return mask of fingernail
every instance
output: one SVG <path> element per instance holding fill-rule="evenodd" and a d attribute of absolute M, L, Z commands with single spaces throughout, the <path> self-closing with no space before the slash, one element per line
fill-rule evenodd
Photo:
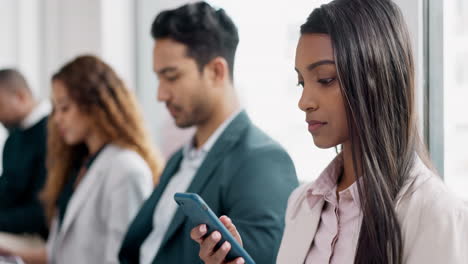
<path fill-rule="evenodd" d="M 230 246 L 229 242 L 225 242 L 222 247 L 223 247 L 223 250 L 227 251 L 230 247 Z"/>
<path fill-rule="evenodd" d="M 220 234 L 218 232 L 214 232 L 212 236 L 215 240 L 221 239 L 220 238 Z"/>
<path fill-rule="evenodd" d="M 201 225 L 199 229 L 200 231 L 200 232 L 204 233 L 208 230 L 206 230 L 206 225 Z"/>
<path fill-rule="evenodd" d="M 237 264 L 244 264 L 245 262 L 243 258 L 241 258 L 237 260 L 236 263 Z"/>

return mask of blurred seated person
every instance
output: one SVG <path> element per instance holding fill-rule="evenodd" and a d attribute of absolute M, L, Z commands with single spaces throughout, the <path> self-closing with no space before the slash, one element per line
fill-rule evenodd
<path fill-rule="evenodd" d="M 0 73 L 0 123 L 8 129 L 9 135 L 4 146 L 3 153 L 2 172 L 0 178 L 0 245 L 13 243 L 15 236 L 26 234 L 39 236 L 45 239 L 48 233 L 45 216 L 38 195 L 44 184 L 46 176 L 45 162 L 46 150 L 47 117 L 50 112 L 50 105 L 46 102 L 40 103 L 36 100 L 25 78 L 19 71 L 12 69 L 2 69 Z"/>
<path fill-rule="evenodd" d="M 96 263 L 118 263 L 117 256 L 118 250 L 128 225 L 152 190 L 163 168 L 162 160 L 153 147 L 143 123 L 139 108 L 133 95 L 113 69 L 95 56 L 80 56 L 62 67 L 52 78 L 52 94 L 53 110 L 48 123 L 48 147 L 47 158 L 48 178 L 42 195 L 48 219 L 51 225 L 47 246 L 32 250 L 23 250 L 11 251 L 0 249 L 5 254 L 19 256 L 27 263 L 65 263 L 69 264 Z"/>

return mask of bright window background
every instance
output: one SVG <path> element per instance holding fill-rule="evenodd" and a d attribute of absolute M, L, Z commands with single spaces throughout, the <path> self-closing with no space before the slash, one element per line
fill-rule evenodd
<path fill-rule="evenodd" d="M 468 111 L 466 107 L 468 100 L 468 0 L 451 0 L 449 1 L 444 1 L 444 39 L 444 83 L 444 105 L 445 150 L 444 165 L 445 169 L 444 178 L 447 184 L 463 198 L 468 198 Z"/>
<path fill-rule="evenodd" d="M 318 149 L 314 144 L 311 136 L 307 130 L 304 113 L 298 109 L 297 104 L 301 94 L 301 89 L 295 85 L 297 81 L 297 76 L 294 70 L 294 60 L 297 41 L 299 37 L 299 29 L 313 9 L 331 1 L 327 0 L 298 0 L 293 3 L 286 1 L 274 1 L 260 0 L 245 2 L 222 0 L 209 0 L 210 4 L 224 8 L 239 28 L 240 42 L 236 58 L 235 73 L 236 86 L 241 96 L 241 100 L 254 122 L 284 146 L 291 156 L 295 164 L 299 179 L 304 182 L 315 180 L 336 154 L 335 149 Z M 422 2 L 418 1 L 396 0 L 395 2 L 401 7 L 412 36 L 413 45 L 418 70 L 422 61 L 422 47 L 421 43 L 422 29 Z M 418 81 L 421 74 L 417 71 Z"/>
<path fill-rule="evenodd" d="M 254 122 L 282 145 L 283 145 L 291 156 L 295 164 L 300 181 L 310 181 L 316 178 L 336 154 L 335 149 L 318 149 L 314 144 L 311 136 L 307 130 L 304 113 L 298 109 L 297 104 L 301 94 L 301 88 L 297 87 L 297 75 L 294 70 L 295 49 L 299 35 L 300 25 L 304 23 L 307 17 L 312 10 L 324 3 L 331 2 L 324 0 L 305 0 L 295 1 L 293 5 L 287 1 L 249 1 L 249 3 L 226 0 L 210 0 L 210 4 L 225 9 L 239 28 L 240 41 L 237 53 L 235 69 L 235 84 L 241 98 L 242 103 Z"/>

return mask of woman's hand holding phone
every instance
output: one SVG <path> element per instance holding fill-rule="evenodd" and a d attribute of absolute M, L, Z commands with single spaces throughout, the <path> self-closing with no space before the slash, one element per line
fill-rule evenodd
<path fill-rule="evenodd" d="M 227 262 L 224 261 L 231 247 L 230 243 L 227 241 L 223 243 L 219 249 L 215 250 L 215 246 L 221 239 L 221 232 L 215 231 L 208 235 L 206 225 L 202 224 L 192 229 L 191 234 L 191 238 L 195 241 L 200 244 L 200 250 L 199 255 L 202 260 L 207 264 L 222 264 Z M 242 246 L 242 240 L 239 233 L 229 217 L 225 216 L 221 216 L 219 219 L 239 243 Z M 244 264 L 245 260 L 240 257 L 226 263 L 229 264 Z"/>

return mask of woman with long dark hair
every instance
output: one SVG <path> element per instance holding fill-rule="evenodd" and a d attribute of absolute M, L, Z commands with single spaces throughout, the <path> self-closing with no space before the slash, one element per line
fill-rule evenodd
<path fill-rule="evenodd" d="M 290 196 L 286 218 L 286 225 L 277 262 L 286 264 L 303 263 L 468 263 L 468 207 L 449 192 L 433 170 L 423 145 L 418 135 L 417 120 L 415 109 L 414 64 L 408 32 L 399 8 L 390 0 L 336 0 L 313 11 L 301 29 L 301 35 L 296 52 L 296 68 L 300 85 L 303 90 L 298 107 L 305 112 L 309 130 L 317 147 L 322 148 L 341 146 L 341 151 L 315 182 L 301 186 Z M 203 225 L 192 229 L 191 237 L 201 245 L 200 256 L 207 263 L 223 263 L 230 246 L 228 242 L 219 249 L 215 247 L 220 238 L 219 233 L 206 236 L 206 229 Z M 229 218 L 224 215 L 221 220 L 240 242 L 240 235 Z M 231 263 L 244 263 L 241 258 Z"/>

